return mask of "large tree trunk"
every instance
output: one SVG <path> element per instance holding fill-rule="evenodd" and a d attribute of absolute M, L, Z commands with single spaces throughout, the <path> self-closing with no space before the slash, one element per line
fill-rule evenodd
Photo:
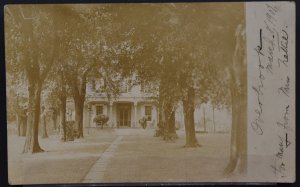
<path fill-rule="evenodd" d="M 16 112 L 16 116 L 17 128 L 18 136 L 21 136 L 21 119 L 19 114 L 17 113 L 19 112 Z"/>
<path fill-rule="evenodd" d="M 60 96 L 60 120 L 61 128 L 63 129 L 63 133 L 62 140 L 65 141 L 66 141 L 66 100 L 65 89 L 63 85 L 62 88 L 63 86 L 62 92 Z"/>
<path fill-rule="evenodd" d="M 27 117 L 26 112 L 24 112 L 24 116 L 22 116 L 21 121 L 20 132 L 20 136 L 26 136 L 27 121 Z"/>
<path fill-rule="evenodd" d="M 27 121 L 26 111 L 25 109 L 21 109 L 18 105 L 15 110 L 16 117 L 17 129 L 18 136 L 25 136 L 26 134 L 26 130 L 27 124 L 26 119 Z"/>
<path fill-rule="evenodd" d="M 164 134 L 164 124 L 165 120 L 163 112 L 163 108 L 160 102 L 158 112 L 158 130 L 157 128 L 156 132 L 154 136 L 157 137 L 162 137 Z"/>
<path fill-rule="evenodd" d="M 240 100 L 239 109 L 240 107 L 238 125 L 237 143 L 239 152 L 238 151 L 240 161 L 238 169 L 240 173 L 244 173 L 246 171 L 247 167 L 247 97 L 246 95 L 247 91 L 243 91 L 240 96 Z"/>
<path fill-rule="evenodd" d="M 159 123 L 163 129 L 163 139 L 168 141 L 169 140 L 173 141 L 174 139 L 178 138 L 177 134 L 176 133 L 175 123 L 175 119 L 174 102 L 172 97 L 172 93 L 170 93 L 169 83 L 167 79 L 163 78 L 162 79 L 159 88 L 159 107 L 160 105 L 159 114 Z"/>
<path fill-rule="evenodd" d="M 44 150 L 40 147 L 38 139 L 38 133 L 40 113 L 40 108 L 41 84 L 34 82 L 31 80 L 29 83 L 28 89 L 29 93 L 29 99 L 28 114 L 27 125 L 26 138 L 23 152 L 26 153 L 32 153 L 41 152 Z"/>
<path fill-rule="evenodd" d="M 86 90 L 86 76 L 90 69 L 87 69 L 83 74 L 81 78 L 76 77 L 79 76 L 76 74 L 72 77 L 78 79 L 75 83 L 74 81 L 69 80 L 73 94 L 73 98 L 75 106 L 75 130 L 77 131 L 75 135 L 75 137 L 79 138 L 83 138 L 83 115 L 84 105 Z"/>
<path fill-rule="evenodd" d="M 169 103 L 165 109 L 165 113 L 164 111 L 165 117 L 165 129 L 164 139 L 167 140 L 173 140 L 178 138 L 177 133 L 176 135 L 175 118 L 175 112 L 171 104 L 170 105 Z"/>
<path fill-rule="evenodd" d="M 46 114 L 42 114 L 41 119 L 41 125 L 42 129 L 41 127 L 42 133 L 42 138 L 48 138 L 47 127 L 47 125 Z"/>
<path fill-rule="evenodd" d="M 56 109 L 54 109 L 51 117 L 53 125 L 53 129 L 56 130 L 57 130 L 57 114 Z"/>
<path fill-rule="evenodd" d="M 52 117 L 53 125 L 53 129 L 56 130 L 57 128 L 57 113 L 55 112 Z"/>
<path fill-rule="evenodd" d="M 165 107 L 164 104 L 161 104 L 160 108 L 159 112 L 160 111 L 159 115 L 160 119 L 159 117 L 159 123 L 163 131 L 163 135 L 162 135 L 165 140 L 165 134 L 167 134 L 168 128 L 166 128 L 167 126 L 165 111 Z"/>
<path fill-rule="evenodd" d="M 17 125 L 18 135 L 21 136 L 26 136 L 27 120 L 27 118 L 26 109 L 17 108 L 16 111 Z"/>
<path fill-rule="evenodd" d="M 185 125 L 186 138 L 186 142 L 185 147 L 195 147 L 199 146 L 199 145 L 196 138 L 195 132 L 194 113 L 194 96 L 195 98 L 194 88 L 190 87 L 188 90 L 187 96 L 183 99 L 184 121 Z"/>
<path fill-rule="evenodd" d="M 239 172 L 243 172 L 246 170 L 247 164 L 247 109 L 247 103 L 246 98 L 247 100 L 245 93 L 239 93 L 241 94 L 236 93 L 236 89 L 235 89 L 233 90 L 232 91 L 232 120 L 231 139 L 230 154 L 230 158 L 229 163 L 225 169 L 225 173 L 232 173 L 237 167 L 238 165 Z"/>
<path fill-rule="evenodd" d="M 176 135 L 175 119 L 175 112 L 174 110 L 170 112 L 168 121 L 169 133 L 174 135 L 174 134 Z"/>
<path fill-rule="evenodd" d="M 212 108 L 212 112 L 213 116 L 212 115 L 213 120 L 212 118 L 213 122 L 213 132 L 216 133 L 216 129 L 215 118 L 215 108 L 213 104 Z"/>
<path fill-rule="evenodd" d="M 234 172 L 237 167 L 240 173 L 246 172 L 247 166 L 247 77 L 246 58 L 244 45 L 244 40 L 243 31 L 244 29 L 242 25 L 239 25 L 236 32 L 237 39 L 235 52 L 234 54 L 232 66 L 230 67 L 231 83 L 230 92 L 231 90 L 232 112 L 232 124 L 231 135 L 230 156 L 229 163 L 225 169 L 225 173 L 230 173 Z"/>
<path fill-rule="evenodd" d="M 158 102 L 159 112 L 158 127 L 158 131 L 156 132 L 156 136 L 159 137 L 163 137 L 165 140 L 165 135 L 168 130 L 167 128 L 166 130 L 166 123 L 165 106 L 165 101 L 164 96 L 165 92 L 164 83 L 162 80 L 159 86 L 159 104 Z"/>
<path fill-rule="evenodd" d="M 171 140 L 170 133 L 170 127 L 169 129 L 170 124 L 169 117 L 170 117 L 169 115 L 170 111 L 169 113 L 170 107 L 169 109 L 170 105 L 168 104 L 166 104 L 163 109 L 163 114 L 162 112 L 164 123 L 163 122 L 164 126 L 164 132 L 163 139 L 167 141 Z"/>
<path fill-rule="evenodd" d="M 238 153 L 237 140 L 238 130 L 237 130 L 239 123 L 238 125 L 239 116 L 238 111 L 239 113 L 239 108 L 237 108 L 238 102 L 237 97 L 235 92 L 232 87 L 231 89 L 232 115 L 231 135 L 230 158 L 229 163 L 225 169 L 225 173 L 229 173 L 233 172 L 237 165 L 238 159 Z"/>
<path fill-rule="evenodd" d="M 206 125 L 206 121 L 205 108 L 203 108 L 203 118 L 204 132 L 208 131 L 207 130 Z"/>
<path fill-rule="evenodd" d="M 74 97 L 75 107 L 75 128 L 77 132 L 77 138 L 83 138 L 83 116 L 84 100 L 80 97 Z"/>

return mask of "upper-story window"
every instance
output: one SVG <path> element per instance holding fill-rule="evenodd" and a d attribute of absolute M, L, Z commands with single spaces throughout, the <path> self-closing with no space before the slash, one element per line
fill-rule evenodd
<path fill-rule="evenodd" d="M 101 79 L 96 79 L 98 80 L 92 79 L 90 82 L 90 88 L 92 92 L 101 93 L 105 92 L 106 82 L 105 80 Z"/>
<path fill-rule="evenodd" d="M 120 88 L 120 92 L 122 93 L 126 93 L 130 92 L 132 85 L 132 81 L 130 80 L 125 80 L 121 83 Z"/>
<path fill-rule="evenodd" d="M 105 79 L 101 79 L 99 86 L 100 93 L 101 92 L 105 92 L 106 84 L 106 80 Z"/>
<path fill-rule="evenodd" d="M 152 93 L 153 92 L 153 88 L 151 84 L 143 82 L 142 84 L 141 82 L 141 92 L 146 93 Z"/>

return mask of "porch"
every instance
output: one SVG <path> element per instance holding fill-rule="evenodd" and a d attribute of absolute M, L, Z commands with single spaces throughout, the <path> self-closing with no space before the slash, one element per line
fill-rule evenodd
<path fill-rule="evenodd" d="M 157 125 L 158 117 L 158 112 L 156 106 L 151 102 L 147 102 L 141 101 L 143 102 L 129 101 L 116 101 L 112 102 L 100 101 L 90 101 L 86 103 L 84 111 L 84 123 L 86 127 L 95 127 L 97 126 L 93 119 L 98 115 L 103 114 L 108 116 L 109 120 L 107 123 L 108 126 L 114 128 L 140 128 L 139 121 L 144 115 L 147 119 L 147 127 L 151 127 L 153 128 Z"/>

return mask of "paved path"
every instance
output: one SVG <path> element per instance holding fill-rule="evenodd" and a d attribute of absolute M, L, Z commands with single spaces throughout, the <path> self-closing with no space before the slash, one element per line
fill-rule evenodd
<path fill-rule="evenodd" d="M 124 136 L 118 136 L 110 146 L 102 153 L 100 157 L 91 168 L 87 174 L 82 181 L 84 183 L 91 183 L 97 181 L 102 181 L 106 168 L 114 154 L 123 137 Z"/>

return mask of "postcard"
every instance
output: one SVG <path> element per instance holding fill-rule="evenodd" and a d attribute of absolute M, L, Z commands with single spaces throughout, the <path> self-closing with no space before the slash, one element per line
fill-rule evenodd
<path fill-rule="evenodd" d="M 8 180 L 10 184 L 113 183 L 218 182 L 281 182 L 292 183 L 295 179 L 295 2 L 251 2 L 243 3 L 225 2 L 221 3 L 146 3 L 64 4 L 10 4 L 5 6 L 5 45 L 8 157 Z"/>

